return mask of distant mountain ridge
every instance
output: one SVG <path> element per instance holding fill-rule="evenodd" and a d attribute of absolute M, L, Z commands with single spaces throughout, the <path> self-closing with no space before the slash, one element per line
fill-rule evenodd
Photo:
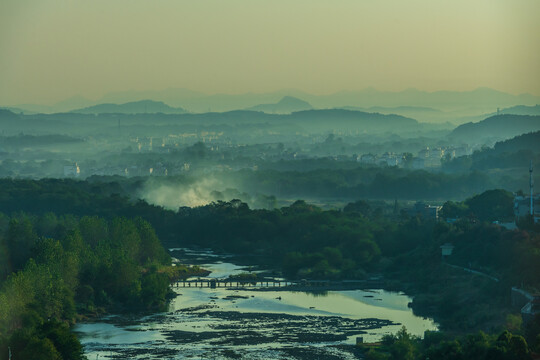
<path fill-rule="evenodd" d="M 476 115 L 488 113 L 500 108 L 518 105 L 534 105 L 540 103 L 540 97 L 528 94 L 514 95 L 487 88 L 480 88 L 469 91 L 440 91 L 430 92 L 413 89 L 395 92 L 387 91 L 380 91 L 373 88 L 369 88 L 358 91 L 342 91 L 325 95 L 316 95 L 293 89 L 282 90 L 268 93 L 222 94 L 207 94 L 181 89 L 170 89 L 158 91 L 136 91 L 111 93 L 103 97 L 102 101 L 112 101 L 116 102 L 140 100 L 149 98 L 163 101 L 174 106 L 181 105 L 193 112 L 203 112 L 214 111 L 221 112 L 233 110 L 250 108 L 262 104 L 276 103 L 285 96 L 289 96 L 299 98 L 316 108 L 332 108 L 350 106 L 366 108 L 375 107 L 401 107 L 401 106 L 434 108 L 445 111 L 460 109 L 474 109 Z"/>
<path fill-rule="evenodd" d="M 398 114 L 401 112 L 411 112 L 440 113 L 441 111 L 437 109 L 428 107 L 410 106 L 385 107 L 379 106 L 367 107 L 369 108 L 350 106 L 345 106 L 340 109 L 359 111 L 385 113 L 383 114 L 390 113 Z"/>
<path fill-rule="evenodd" d="M 314 109 L 295 112 L 289 115 L 282 115 L 281 119 L 300 124 L 304 123 L 314 126 L 322 126 L 337 129 L 344 131 L 373 132 L 414 131 L 419 129 L 420 125 L 417 120 L 398 115 L 391 114 L 389 115 L 339 109 Z"/>
<path fill-rule="evenodd" d="M 502 114 L 506 114 L 525 115 L 540 115 L 540 105 L 536 104 L 538 105 L 533 106 L 529 106 L 521 105 L 511 107 L 500 110 L 501 115 Z"/>
<path fill-rule="evenodd" d="M 178 107 L 172 107 L 160 101 L 144 100 L 137 101 L 120 104 L 105 103 L 70 111 L 73 113 L 90 114 L 119 113 L 124 114 L 142 114 L 149 113 L 178 114 L 186 113 L 185 109 Z"/>
<path fill-rule="evenodd" d="M 399 133 L 401 137 L 405 134 L 415 134 L 424 128 L 424 124 L 420 124 L 416 120 L 398 115 L 387 115 L 335 109 L 328 110 L 309 110 L 294 112 L 290 114 L 271 114 L 260 112 L 241 110 L 227 112 L 193 113 L 175 114 L 151 113 L 128 114 L 107 112 L 96 115 L 92 113 L 67 113 L 18 115 L 6 110 L 0 113 L 0 121 L 6 135 L 14 135 L 21 133 L 37 135 L 50 133 L 52 128 L 61 129 L 63 134 L 74 134 L 79 137 L 88 135 L 120 131 L 117 121 L 121 120 L 122 130 L 142 137 L 153 131 L 163 136 L 182 130 L 207 128 L 232 133 L 240 132 L 244 133 L 250 129 L 262 129 L 277 134 L 285 135 L 297 133 L 326 133 L 335 131 L 362 134 Z"/>
<path fill-rule="evenodd" d="M 415 117 L 422 121 L 455 121 L 462 122 L 476 120 L 468 117 L 495 113 L 498 108 L 509 108 L 519 105 L 533 106 L 540 103 L 540 97 L 528 94 L 514 95 L 487 88 L 480 88 L 469 91 L 438 91 L 432 92 L 410 89 L 395 92 L 389 91 L 380 91 L 372 88 L 356 91 L 342 91 L 330 94 L 316 95 L 293 89 L 287 89 L 265 93 L 221 94 L 209 94 L 178 88 L 151 91 L 122 91 L 106 94 L 98 101 L 92 101 L 76 96 L 49 106 L 27 104 L 10 106 L 22 110 L 26 113 L 34 112 L 51 113 L 63 112 L 90 107 L 97 104 L 121 104 L 151 99 L 157 102 L 163 102 L 171 107 L 186 109 L 190 112 L 202 113 L 209 112 L 224 112 L 242 109 L 251 109 L 261 105 L 277 104 L 285 97 L 301 99 L 312 107 L 320 109 L 339 108 L 347 108 L 356 110 L 377 111 L 383 113 L 394 112 L 401 115 Z M 431 108 L 437 111 L 430 111 L 426 108 Z"/>
<path fill-rule="evenodd" d="M 247 108 L 244 110 L 254 111 L 258 111 L 262 112 L 271 113 L 283 114 L 306 110 L 310 110 L 314 108 L 307 102 L 298 98 L 290 96 L 284 96 L 280 101 L 276 103 L 266 104 L 262 104 Z"/>
<path fill-rule="evenodd" d="M 473 123 L 467 123 L 459 126 L 452 131 L 449 135 L 450 138 L 471 142 L 475 141 L 479 143 L 487 139 L 500 140 L 508 139 L 519 135 L 540 130 L 540 116 L 503 114 L 489 117 L 479 122 Z"/>

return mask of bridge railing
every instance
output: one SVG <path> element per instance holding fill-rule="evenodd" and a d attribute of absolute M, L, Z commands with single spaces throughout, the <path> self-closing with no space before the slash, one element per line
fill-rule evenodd
<path fill-rule="evenodd" d="M 284 287 L 293 288 L 325 288 L 329 289 L 336 288 L 347 288 L 362 287 L 370 284 L 371 283 L 363 280 L 353 281 L 339 281 L 317 280 L 311 280 L 291 281 L 266 279 L 262 280 L 248 280 L 214 279 L 193 279 L 187 280 L 178 281 L 172 284 L 173 287 L 192 288 L 190 287 L 199 288 L 280 288 Z"/>

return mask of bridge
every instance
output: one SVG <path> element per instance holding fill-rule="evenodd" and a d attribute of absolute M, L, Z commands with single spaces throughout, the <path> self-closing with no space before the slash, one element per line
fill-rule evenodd
<path fill-rule="evenodd" d="M 312 280 L 290 281 L 272 279 L 252 280 L 226 279 L 192 279 L 173 282 L 172 287 L 181 288 L 205 288 L 214 289 L 218 288 L 237 289 L 257 289 L 290 290 L 307 291 L 311 290 L 315 291 L 336 290 L 349 290 L 367 288 L 371 288 L 380 286 L 380 279 L 331 281 L 327 280 Z"/>

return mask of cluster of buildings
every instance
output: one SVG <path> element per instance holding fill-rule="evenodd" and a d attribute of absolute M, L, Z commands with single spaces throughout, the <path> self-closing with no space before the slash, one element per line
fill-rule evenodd
<path fill-rule="evenodd" d="M 404 155 L 397 155 L 394 153 L 389 153 L 387 152 L 380 156 L 372 154 L 364 154 L 357 157 L 357 161 L 363 164 L 369 165 L 390 166 L 401 166 L 404 162 Z"/>
<path fill-rule="evenodd" d="M 356 160 L 362 164 L 384 166 L 395 166 L 402 167 L 406 166 L 415 169 L 419 169 L 440 167 L 443 159 L 450 160 L 460 156 L 469 155 L 472 153 L 472 149 L 466 145 L 461 147 L 439 147 L 433 148 L 427 147 L 420 150 L 417 155 L 410 158 L 410 154 L 399 154 L 388 152 L 381 155 L 373 154 L 365 154 L 358 156 Z"/>
<path fill-rule="evenodd" d="M 207 174 L 226 171 L 236 171 L 244 168 L 248 168 L 257 171 L 259 166 L 248 166 L 216 164 L 201 166 L 195 166 L 188 162 L 184 162 L 164 164 L 160 162 L 157 162 L 149 166 L 145 165 L 132 165 L 128 166 L 112 165 L 105 165 L 101 167 L 81 168 L 76 164 L 64 166 L 64 172 L 63 174 L 65 178 L 84 178 L 92 176 L 122 176 L 126 177 L 149 176 L 170 176 L 184 174 L 188 172 L 195 172 L 199 174 Z"/>
<path fill-rule="evenodd" d="M 216 147 L 212 144 L 219 140 L 223 140 L 224 132 L 216 132 L 202 131 L 197 133 L 195 132 L 191 133 L 171 134 L 165 137 L 141 137 L 131 138 L 130 141 L 134 146 L 138 152 L 145 152 L 168 153 L 172 152 L 174 150 L 178 150 L 180 146 L 187 144 L 192 144 L 200 141 L 212 147 Z"/>
<path fill-rule="evenodd" d="M 95 167 L 85 169 L 81 169 L 77 163 L 64 166 L 63 171 L 64 178 L 73 178 L 86 177 L 94 175 L 101 176 L 148 176 L 152 175 L 157 176 L 167 176 L 169 172 L 166 166 L 159 162 L 152 166 L 136 166 L 138 165 L 125 166 L 105 165 L 99 168 Z M 179 166 L 176 172 L 179 173 L 185 171 L 189 171 L 190 165 L 189 163 L 184 163 Z"/>
<path fill-rule="evenodd" d="M 442 206 L 429 205 L 422 202 L 416 202 L 412 208 L 406 209 L 407 213 L 411 216 L 419 216 L 426 219 L 438 220 L 439 216 L 439 212 L 442 210 Z"/>

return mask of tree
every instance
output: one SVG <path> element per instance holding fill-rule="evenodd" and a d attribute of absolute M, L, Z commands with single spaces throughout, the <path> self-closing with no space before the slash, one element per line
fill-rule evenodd
<path fill-rule="evenodd" d="M 389 347 L 389 351 L 391 355 L 391 359 L 396 360 L 414 360 L 417 352 L 417 339 L 410 335 L 407 331 L 404 325 L 396 334 L 394 341 Z"/>
<path fill-rule="evenodd" d="M 429 359 L 446 360 L 464 360 L 463 353 L 460 343 L 456 340 L 451 341 L 445 341 L 441 343 L 436 346 L 432 347 L 426 352 Z"/>
<path fill-rule="evenodd" d="M 361 214 L 366 217 L 370 217 L 372 210 L 370 205 L 367 201 L 361 200 L 359 200 L 353 203 L 349 203 L 344 207 L 343 211 L 346 212 L 352 212 Z"/>
<path fill-rule="evenodd" d="M 496 220 L 503 221 L 512 220 L 514 217 L 514 198 L 511 192 L 499 189 L 485 191 L 481 194 L 472 197 L 466 200 L 465 203 L 470 209 L 472 213 L 476 215 L 479 220 L 492 222 Z"/>
<path fill-rule="evenodd" d="M 39 332 L 53 343 L 55 348 L 64 360 L 80 360 L 84 359 L 83 348 L 76 336 L 69 328 L 66 324 L 55 321 L 46 321 L 39 330 Z"/>
<path fill-rule="evenodd" d="M 147 307 L 152 308 L 163 306 L 165 304 L 167 292 L 168 292 L 169 280 L 166 274 L 155 272 L 146 275 L 142 278 L 141 285 L 141 300 L 143 304 Z"/>
<path fill-rule="evenodd" d="M 170 263 L 171 259 L 163 247 L 150 223 L 138 217 L 135 222 L 137 227 L 140 238 L 139 263 L 143 265 L 153 260 L 162 265 L 167 265 Z"/>
<path fill-rule="evenodd" d="M 495 343 L 488 349 L 487 353 L 486 358 L 492 360 L 524 360 L 528 359 L 529 350 L 526 342 L 523 337 L 518 335 L 514 335 L 507 331 L 500 334 Z"/>
<path fill-rule="evenodd" d="M 6 240 L 7 247 L 9 252 L 13 271 L 22 269 L 27 260 L 30 258 L 32 247 L 37 239 L 37 235 L 34 231 L 33 226 L 29 219 L 25 217 L 21 219 L 12 219 L 9 224 Z"/>
<path fill-rule="evenodd" d="M 484 359 L 489 348 L 490 344 L 490 339 L 485 333 L 481 332 L 481 331 L 475 334 L 467 335 L 461 342 L 462 348 L 465 355 L 467 359 Z"/>
<path fill-rule="evenodd" d="M 141 241 L 138 230 L 133 221 L 123 218 L 114 218 L 109 226 L 110 232 L 110 239 L 111 247 L 115 249 L 120 253 L 125 254 L 126 258 L 138 262 L 140 251 L 140 247 Z"/>
<path fill-rule="evenodd" d="M 88 243 L 92 248 L 96 248 L 101 242 L 107 241 L 109 234 L 107 223 L 105 219 L 94 216 L 90 217 L 86 216 L 81 218 L 79 222 L 79 227 L 81 234 L 87 244 Z"/>
<path fill-rule="evenodd" d="M 444 204 L 441 210 L 440 216 L 445 219 L 458 219 L 467 216 L 469 211 L 469 207 L 463 202 L 458 202 L 448 201 L 444 203 Z"/>

